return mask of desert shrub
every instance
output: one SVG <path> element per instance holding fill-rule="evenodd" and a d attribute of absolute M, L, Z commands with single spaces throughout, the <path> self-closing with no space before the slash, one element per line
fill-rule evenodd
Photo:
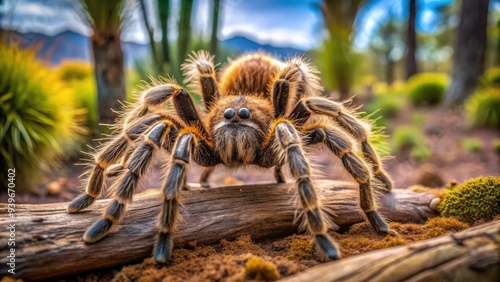
<path fill-rule="evenodd" d="M 0 166 L 4 168 L 11 167 L 17 170 L 16 187 L 20 189 L 27 189 L 38 181 L 41 170 L 56 167 L 62 156 L 68 156 L 79 148 L 75 147 L 76 142 L 84 131 L 80 124 L 82 111 L 75 106 L 74 94 L 57 75 L 37 62 L 33 52 L 20 50 L 14 45 L 10 46 L 0 45 L 0 68 L 2 72 L 0 79 Z"/>
<path fill-rule="evenodd" d="M 82 80 L 90 78 L 88 77 L 93 77 L 93 71 L 91 65 L 82 62 L 72 61 L 65 61 L 56 71 L 59 77 L 63 80 L 68 82 L 75 80 Z"/>
<path fill-rule="evenodd" d="M 408 153 L 409 157 L 414 160 L 419 161 L 423 161 L 427 159 L 431 155 L 431 151 L 426 141 L 425 137 L 422 133 L 417 127 L 413 126 L 403 126 L 398 128 L 393 132 L 392 145 L 393 149 L 395 153 Z"/>
<path fill-rule="evenodd" d="M 487 85 L 500 85 L 500 68 L 498 67 L 488 69 L 485 73 L 484 78 Z"/>
<path fill-rule="evenodd" d="M 465 138 L 467 139 L 463 139 L 461 143 L 463 149 L 468 152 L 477 152 L 481 150 L 482 144 L 481 140 L 476 138 Z"/>
<path fill-rule="evenodd" d="M 500 214 L 500 178 L 491 176 L 489 177 L 480 177 L 469 180 L 460 185 L 458 185 L 451 189 L 444 197 L 442 202 L 439 206 L 439 210 L 444 217 L 452 217 L 465 222 L 472 224 L 479 220 L 491 220 Z"/>
<path fill-rule="evenodd" d="M 411 77 L 408 81 L 407 86 L 408 96 L 413 105 L 434 105 L 438 104 L 443 100 L 445 92 L 447 87 L 448 81 L 448 77 L 446 74 L 438 73 L 424 73 L 420 74 L 417 74 Z"/>
<path fill-rule="evenodd" d="M 475 93 L 472 96 L 466 103 L 466 115 L 469 122 L 473 125 L 479 127 L 489 127 L 497 129 L 500 128 L 500 88 L 497 87 L 491 88 L 487 88 L 479 90 Z"/>

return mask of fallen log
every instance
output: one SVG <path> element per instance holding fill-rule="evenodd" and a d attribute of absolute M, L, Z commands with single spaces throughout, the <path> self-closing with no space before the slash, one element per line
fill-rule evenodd
<path fill-rule="evenodd" d="M 100 200 L 88 210 L 75 214 L 68 214 L 66 209 L 68 203 L 16 205 L 15 220 L 15 239 L 16 245 L 15 276 L 29 280 L 42 280 L 139 261 L 150 255 L 153 247 L 157 215 L 160 209 L 161 197 L 158 190 L 154 195 L 136 196 L 133 203 L 129 206 L 127 215 L 120 224 L 113 228 L 108 236 L 101 241 L 94 244 L 85 244 L 81 238 L 86 229 L 101 216 L 102 211 L 110 200 Z M 238 186 L 183 191 L 183 206 L 181 210 L 185 223 L 180 223 L 175 240 L 175 246 L 182 246 L 193 241 L 203 244 L 217 243 L 222 239 L 231 239 L 247 234 L 256 240 L 269 237 L 286 235 L 296 233 L 298 225 L 292 224 L 295 210 L 291 200 L 293 193 L 289 184 L 269 184 Z M 396 189 L 392 193 L 380 195 L 380 212 L 390 221 L 423 223 L 429 218 L 436 216 L 436 196 L 428 193 Z M 357 187 L 350 183 L 323 180 L 318 182 L 318 193 L 323 199 L 324 205 L 335 212 L 334 222 L 340 226 L 345 227 L 363 221 L 360 209 L 357 205 Z M 0 275 L 7 275 L 6 258 L 10 252 L 8 246 L 2 246 L 0 250 Z M 3 226 L 9 226 L 11 219 L 3 216 L 0 220 L 0 237 L 2 241 L 10 236 L 9 231 Z M 0 214 L 7 214 L 7 205 L 0 204 Z"/>
<path fill-rule="evenodd" d="M 420 242 L 407 246 L 395 247 L 371 252 L 316 266 L 295 275 L 279 280 L 285 282 L 296 282 L 315 281 L 320 282 L 335 281 L 352 282 L 371 281 L 375 282 L 382 281 L 386 282 L 395 281 L 477 281 L 499 281 L 500 275 L 500 220 L 498 220 L 449 235 Z"/>

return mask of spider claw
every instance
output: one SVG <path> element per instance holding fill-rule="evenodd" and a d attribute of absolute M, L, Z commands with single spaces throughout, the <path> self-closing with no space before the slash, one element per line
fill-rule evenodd
<path fill-rule="evenodd" d="M 373 211 L 366 212 L 366 216 L 372 226 L 379 235 L 389 235 L 387 234 L 393 235 L 397 234 L 395 231 L 391 230 L 387 223 L 386 222 L 376 211 L 372 210 Z"/>
<path fill-rule="evenodd" d="M 71 202 L 68 206 L 68 213 L 75 213 L 80 211 L 81 210 L 86 208 L 92 204 L 95 200 L 95 198 L 87 194 L 82 194 Z"/>
<path fill-rule="evenodd" d="M 100 240 L 106 236 L 113 223 L 110 220 L 103 218 L 94 223 L 91 227 L 89 227 L 83 236 L 83 240 L 87 243 L 94 243 Z"/>
<path fill-rule="evenodd" d="M 337 260 L 341 258 L 341 255 L 337 247 L 334 243 L 332 239 L 326 234 L 318 234 L 320 235 L 315 235 L 315 240 L 317 244 L 317 245 L 324 254 L 327 260 Z"/>
<path fill-rule="evenodd" d="M 157 263 L 164 264 L 168 262 L 170 260 L 173 246 L 173 241 L 170 233 L 159 233 L 158 236 L 157 240 L 157 244 L 155 246 L 153 253 L 154 258 Z"/>

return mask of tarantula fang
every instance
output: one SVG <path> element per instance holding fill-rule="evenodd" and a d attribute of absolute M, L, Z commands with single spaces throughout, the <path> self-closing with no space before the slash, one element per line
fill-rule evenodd
<path fill-rule="evenodd" d="M 173 245 L 172 238 L 178 216 L 181 191 L 186 186 L 186 171 L 190 163 L 194 162 L 206 168 L 199 179 L 203 186 L 208 186 L 208 178 L 216 165 L 222 165 L 233 168 L 251 165 L 273 169 L 277 182 L 285 182 L 281 168 L 287 165 L 295 181 L 297 204 L 304 224 L 313 235 L 317 248 L 329 259 L 338 259 L 341 255 L 336 243 L 327 232 L 331 223 L 323 211 L 312 180 L 310 164 L 304 149 L 321 144 L 342 161 L 346 170 L 359 184 L 359 204 L 365 216 L 379 234 L 394 233 L 377 211 L 373 191 L 373 180 L 377 179 L 389 192 L 392 187 L 391 180 L 383 168 L 379 158 L 368 141 L 369 128 L 342 104 L 319 96 L 322 90 L 317 70 L 302 58 L 292 58 L 283 62 L 265 54 L 257 53 L 242 56 L 230 62 L 217 77 L 212 57 L 205 51 L 192 54 L 182 68 L 187 83 L 202 95 L 204 108 L 200 113 L 196 107 L 189 93 L 170 79 L 153 80 L 153 85 L 143 91 L 139 100 L 119 123 L 120 132 L 95 155 L 87 181 L 85 193 L 72 201 L 68 207 L 68 212 L 74 213 L 90 206 L 103 191 L 106 177 L 116 177 L 111 186 L 114 198 L 105 211 L 102 218 L 93 224 L 84 234 L 83 241 L 93 243 L 103 238 L 114 224 L 120 221 L 127 205 L 131 201 L 139 179 L 145 175 L 157 152 L 162 151 L 169 153 L 168 166 L 163 186 L 164 198 L 158 221 L 158 233 L 153 255 L 158 264 L 167 262 L 171 256 Z M 357 155 L 358 141 L 364 158 Z M 166 107 L 171 100 L 173 107 Z"/>

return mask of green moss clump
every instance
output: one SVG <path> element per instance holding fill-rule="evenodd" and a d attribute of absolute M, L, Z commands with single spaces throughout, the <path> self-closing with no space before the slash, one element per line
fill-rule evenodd
<path fill-rule="evenodd" d="M 245 274 L 248 279 L 253 279 L 259 281 L 276 281 L 282 277 L 278 271 L 277 266 L 273 263 L 265 260 L 259 257 L 254 257 L 249 259 L 245 265 Z"/>
<path fill-rule="evenodd" d="M 287 258 L 293 260 L 311 259 L 313 256 L 314 245 L 308 240 L 299 239 L 290 243 L 290 249 Z"/>
<path fill-rule="evenodd" d="M 444 217 L 452 217 L 471 224 L 479 220 L 491 220 L 500 214 L 500 178 L 491 176 L 489 177 L 480 177 L 466 181 L 465 183 L 458 185 L 447 193 L 438 208 L 441 213 Z"/>
<path fill-rule="evenodd" d="M 407 87 L 409 98 L 413 105 L 437 105 L 443 100 L 444 96 L 448 83 L 449 78 L 446 74 L 442 73 L 421 73 L 413 76 L 408 80 Z"/>
<path fill-rule="evenodd" d="M 467 119 L 473 125 L 477 127 L 487 127 L 496 129 L 500 128 L 500 87 L 490 87 L 478 91 L 469 99 L 467 101 L 465 106 Z"/>

